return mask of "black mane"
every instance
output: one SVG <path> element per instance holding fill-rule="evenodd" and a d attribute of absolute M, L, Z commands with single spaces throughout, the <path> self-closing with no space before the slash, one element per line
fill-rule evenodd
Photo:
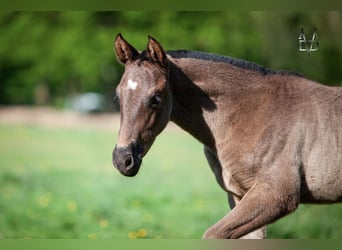
<path fill-rule="evenodd" d="M 202 52 L 198 51 L 182 50 L 176 50 L 174 51 L 167 51 L 167 54 L 174 58 L 192 58 L 217 62 L 221 62 L 230 64 L 244 69 L 251 70 L 258 72 L 264 75 L 281 73 L 279 74 L 291 74 L 300 76 L 299 75 L 299 74 L 291 72 L 281 71 L 277 71 L 270 69 L 267 68 L 261 65 L 248 61 L 227 56 L 218 55 L 210 53 Z"/>

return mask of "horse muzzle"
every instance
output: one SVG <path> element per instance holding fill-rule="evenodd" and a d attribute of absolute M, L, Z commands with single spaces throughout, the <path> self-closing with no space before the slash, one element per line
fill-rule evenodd
<path fill-rule="evenodd" d="M 142 161 L 142 147 L 141 147 L 136 143 L 130 143 L 129 145 L 124 147 L 120 147 L 116 146 L 113 151 L 112 155 L 112 159 L 114 167 L 116 167 L 122 175 L 126 176 L 131 177 L 135 176 L 138 172 Z"/>

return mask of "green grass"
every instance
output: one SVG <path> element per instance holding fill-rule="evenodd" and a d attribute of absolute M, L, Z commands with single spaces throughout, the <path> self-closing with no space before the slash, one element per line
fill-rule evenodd
<path fill-rule="evenodd" d="M 161 134 L 144 160 L 138 176 L 131 178 L 123 177 L 112 167 L 111 153 L 115 143 L 117 131 L 113 130 L 44 128 L 35 126 L 16 126 L 0 125 L 0 238 L 88 238 L 92 239 L 141 238 L 200 238 L 206 228 L 213 224 L 228 211 L 226 196 L 216 183 L 215 179 L 206 163 L 202 150 L 202 146 L 184 132 L 168 130 Z M 269 226 L 268 235 L 272 238 L 342 238 L 342 208 L 340 204 L 330 206 L 302 206 L 293 214 Z"/>

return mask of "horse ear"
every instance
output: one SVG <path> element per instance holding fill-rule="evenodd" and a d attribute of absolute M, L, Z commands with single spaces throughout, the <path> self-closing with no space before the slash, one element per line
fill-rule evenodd
<path fill-rule="evenodd" d="M 139 52 L 122 37 L 121 33 L 119 33 L 116 37 L 114 41 L 114 47 L 116 55 L 119 61 L 124 64 L 128 61 L 133 60 L 137 58 L 139 54 Z"/>
<path fill-rule="evenodd" d="M 148 35 L 148 39 L 149 39 L 147 47 L 147 54 L 148 58 L 155 62 L 159 63 L 162 66 L 166 66 L 167 64 L 167 58 L 166 54 L 164 50 L 158 41 L 152 37 L 153 36 Z"/>

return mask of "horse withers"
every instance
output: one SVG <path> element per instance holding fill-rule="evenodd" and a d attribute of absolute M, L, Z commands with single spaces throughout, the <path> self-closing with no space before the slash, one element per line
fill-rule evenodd
<path fill-rule="evenodd" d="M 115 37 L 114 46 L 118 60 L 125 65 L 125 70 L 116 91 L 120 103 L 121 123 L 117 143 L 113 152 L 113 164 L 124 176 L 135 176 L 138 172 L 144 156 L 148 152 L 156 137 L 166 126 L 170 120 L 188 132 L 204 145 L 204 152 L 210 166 L 219 184 L 227 193 L 232 210 L 204 233 L 203 238 L 266 238 L 266 225 L 294 211 L 300 203 L 333 203 L 342 201 L 342 88 L 325 86 L 293 73 L 271 70 L 257 64 L 229 57 L 200 52 L 183 50 L 175 51 L 164 51 L 160 43 L 150 36 L 146 50 L 139 52 L 119 34 Z"/>

